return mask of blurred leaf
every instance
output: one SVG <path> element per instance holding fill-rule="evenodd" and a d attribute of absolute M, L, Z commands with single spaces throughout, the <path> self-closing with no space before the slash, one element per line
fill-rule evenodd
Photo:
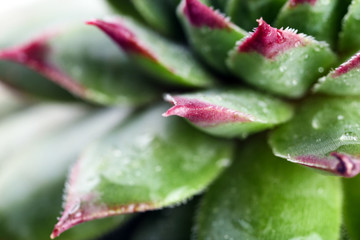
<path fill-rule="evenodd" d="M 260 18 L 260 17 L 264 18 L 267 22 L 271 23 L 275 18 L 277 14 L 283 5 L 288 0 L 253 0 L 249 1 L 239 0 L 228 0 L 226 5 L 225 12 L 232 20 L 236 24 L 248 31 L 251 31 L 256 25 L 256 19 Z"/>
<path fill-rule="evenodd" d="M 172 240 L 190 240 L 192 226 L 195 209 L 195 204 L 196 202 L 192 201 L 185 205 L 160 211 L 154 212 L 150 212 L 145 215 L 137 225 L 133 231 L 133 234 L 130 240 Z"/>
<path fill-rule="evenodd" d="M 318 42 L 301 34 L 297 34 L 293 31 L 273 28 L 260 18 L 258 28 L 247 37 L 243 39 L 235 49 L 230 52 L 227 63 L 232 72 L 251 85 L 278 95 L 294 98 L 302 97 L 313 82 L 325 72 L 334 64 L 336 57 L 329 48 L 327 44 L 323 42 Z"/>
<path fill-rule="evenodd" d="M 2 163 L 0 170 L 0 191 L 2 195 L 0 203 L 0 239 L 36 240 L 49 238 L 51 227 L 55 224 L 57 215 L 61 208 L 61 199 L 62 191 L 68 170 L 73 161 L 84 146 L 110 129 L 128 114 L 128 110 L 122 109 L 101 110 L 96 112 L 76 113 L 75 108 L 66 110 L 59 108 L 60 113 L 71 115 L 51 124 L 58 126 L 47 127 L 51 134 L 39 136 L 35 136 L 33 142 L 25 142 L 14 137 L 15 141 L 22 142 L 21 151 L 16 152 L 1 159 Z M 64 236 L 64 239 L 86 239 L 93 238 L 106 231 L 123 221 L 123 217 L 99 223 L 85 226 L 82 230 L 78 229 Z M 22 129 L 33 131 L 32 127 L 28 126 Z M 16 136 L 20 139 L 25 133 L 21 132 Z M 44 113 L 38 115 L 38 118 L 46 118 Z M 55 109 L 51 109 L 47 114 L 54 114 Z M 30 111 L 29 115 L 33 117 L 34 111 Z M 56 116 L 47 116 L 48 120 Z M 45 119 L 39 119 L 43 124 Z M 1 135 L 4 139 L 7 135 Z M 24 119 L 24 115 L 19 117 Z"/>
<path fill-rule="evenodd" d="M 14 92 L 13 92 L 0 82 L 0 121 L 4 116 L 5 118 L 8 114 L 20 109 L 25 106 L 25 102 L 20 97 L 16 96 Z"/>
<path fill-rule="evenodd" d="M 175 7 L 173 1 L 167 0 L 131 0 L 138 11 L 149 24 L 155 29 L 161 33 L 167 36 L 176 36 L 176 34 L 182 33 L 180 30 L 175 13 Z"/>
<path fill-rule="evenodd" d="M 231 167 L 209 190 L 205 195 L 197 217 L 196 235 L 199 240 L 205 239 L 209 240 L 228 239 L 266 240 L 313 239 L 338 240 L 340 235 L 341 213 L 341 186 L 339 179 L 318 174 L 290 163 L 284 162 L 273 156 L 264 139 L 253 139 L 243 145 Z"/>
<path fill-rule="evenodd" d="M 178 9 L 178 15 L 181 20 L 190 43 L 192 47 L 203 59 L 206 62 L 211 66 L 216 69 L 223 72 L 227 72 L 228 70 L 225 62 L 229 51 L 234 48 L 236 42 L 245 36 L 246 32 L 232 23 L 222 15 L 204 4 L 199 0 L 183 0 Z"/>
<path fill-rule="evenodd" d="M 112 12 L 102 0 L 94 0 L 90 1 L 84 0 L 76 0 L 78 1 L 66 0 L 62 1 L 60 5 L 57 0 L 32 0 L 30 1 L 22 1 L 13 8 L 8 9 L 5 7 L 0 9 L 0 27 L 1 31 L 0 40 L 0 52 L 6 48 L 23 44 L 42 35 L 57 32 L 61 29 L 64 29 L 71 24 L 84 22 L 90 17 L 101 17 Z M 10 84 L 17 89 L 33 95 L 45 98 L 66 100 L 71 99 L 68 93 L 54 84 L 49 82 L 42 76 L 16 63 L 9 63 L 0 59 L 0 80 Z"/>
<path fill-rule="evenodd" d="M 340 31 L 339 40 L 339 49 L 343 55 L 348 56 L 346 55 L 351 55 L 353 54 L 360 49 L 360 1 L 358 0 L 352 0 L 347 13 L 343 19 L 341 33 Z"/>
<path fill-rule="evenodd" d="M 152 75 L 161 79 L 166 83 L 174 85 L 192 87 L 207 87 L 213 85 L 215 80 L 211 75 L 207 73 L 201 65 L 197 62 L 188 49 L 181 45 L 173 43 L 133 21 L 124 17 L 115 17 L 108 20 L 99 20 L 89 21 L 88 23 L 97 26 L 109 36 L 121 48 L 129 55 L 134 63 L 146 70 Z"/>
<path fill-rule="evenodd" d="M 335 47 L 337 35 L 340 28 L 341 14 L 339 10 L 344 5 L 344 0 L 326 0 L 304 1 L 297 1 L 289 0 L 281 10 L 278 15 L 275 24 L 278 28 L 283 27 L 290 27 L 295 29 L 302 33 L 313 36 L 316 40 L 325 41 L 331 45 L 329 46 Z"/>
<path fill-rule="evenodd" d="M 111 133 L 87 149 L 73 169 L 70 178 L 70 184 L 67 194 L 64 212 L 53 233 L 53 237 L 77 224 L 94 219 L 120 214 L 137 212 L 160 208 L 182 202 L 205 189 L 229 164 L 232 153 L 232 146 L 231 142 L 211 137 L 195 130 L 180 119 L 169 120 L 161 117 L 161 113 L 166 109 L 163 105 L 150 110 L 113 129 Z"/>
<path fill-rule="evenodd" d="M 291 106 L 286 104 L 275 98 L 251 90 L 243 89 L 234 89 L 230 90 L 211 90 L 195 93 L 171 96 L 167 95 L 164 99 L 175 105 L 162 116 L 176 115 L 186 118 L 197 127 L 201 130 L 216 136 L 227 137 L 239 137 L 243 138 L 252 133 L 258 132 L 289 120 L 292 116 L 292 110 Z"/>
<path fill-rule="evenodd" d="M 359 189 L 360 185 L 360 176 L 350 179 L 345 179 L 343 180 L 344 190 L 344 219 L 347 231 L 348 231 L 348 235 L 353 239 L 360 239 L 360 232 L 359 228 L 360 224 L 360 210 L 357 206 L 360 200 L 360 193 Z"/>
<path fill-rule="evenodd" d="M 287 123 L 281 126 L 272 133 L 270 137 L 270 144 L 275 154 L 290 161 L 346 177 L 352 177 L 356 175 L 360 172 L 360 160 L 358 156 L 360 152 L 360 126 L 359 122 L 360 114 L 360 100 L 356 98 L 334 98 L 316 97 L 309 99 L 302 104 L 295 117 Z"/>

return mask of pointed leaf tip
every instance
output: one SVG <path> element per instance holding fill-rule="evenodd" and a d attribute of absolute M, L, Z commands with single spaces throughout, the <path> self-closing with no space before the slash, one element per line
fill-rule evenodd
<path fill-rule="evenodd" d="M 22 45 L 6 49 L 0 51 L 0 60 L 5 60 L 15 62 L 23 65 L 41 74 L 56 83 L 63 87 L 68 89 L 72 92 L 79 95 L 84 95 L 85 88 L 77 83 L 49 61 L 48 56 L 51 51 L 51 49 L 48 44 L 48 42 L 51 38 L 55 36 L 55 33 L 48 33 L 40 36 Z"/>
<path fill-rule="evenodd" d="M 167 101 L 175 105 L 162 115 L 166 117 L 170 116 L 175 115 L 186 118 L 191 122 L 201 127 L 205 127 L 216 126 L 223 123 L 244 122 L 250 122 L 255 120 L 254 117 L 248 114 L 239 112 L 234 110 L 213 104 L 198 100 L 196 98 L 177 96 L 166 95 L 164 98 Z"/>
<path fill-rule="evenodd" d="M 284 29 L 286 30 L 274 28 L 268 24 L 261 18 L 257 20 L 258 26 L 253 33 L 242 41 L 238 47 L 238 52 L 251 52 L 255 51 L 267 58 L 273 58 L 289 49 L 298 47 L 303 46 L 307 44 L 306 38 L 298 34 L 294 31 L 288 29 Z"/>
<path fill-rule="evenodd" d="M 192 25 L 198 27 L 207 26 L 211 28 L 227 28 L 230 24 L 228 20 L 222 15 L 219 12 L 215 11 L 198 0 L 184 0 L 183 5 L 183 11 L 185 15 L 189 20 Z"/>
<path fill-rule="evenodd" d="M 352 70 L 358 68 L 360 68 L 360 52 L 358 52 L 358 53 L 351 58 L 351 59 L 346 62 L 342 64 L 337 68 L 336 67 L 335 71 L 330 75 L 335 78 L 347 73 Z"/>
<path fill-rule="evenodd" d="M 92 20 L 86 22 L 86 24 L 96 26 L 106 34 L 121 47 L 124 51 L 129 52 L 136 53 L 144 56 L 154 61 L 157 61 L 156 57 L 144 46 L 141 43 L 134 33 L 121 23 L 121 19 L 105 20 L 96 19 Z"/>

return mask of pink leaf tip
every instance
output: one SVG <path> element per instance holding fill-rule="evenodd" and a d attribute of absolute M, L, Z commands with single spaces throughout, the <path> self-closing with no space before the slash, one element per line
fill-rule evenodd
<path fill-rule="evenodd" d="M 255 120 L 253 116 L 220 106 L 197 100 L 197 99 L 178 96 L 172 96 L 168 94 L 163 98 L 167 101 L 175 105 L 162 115 L 162 116 L 166 117 L 170 116 L 175 115 L 186 118 L 193 123 L 201 127 L 211 127 L 216 126 L 220 124 L 226 123 L 241 122 L 250 122 Z"/>
<path fill-rule="evenodd" d="M 350 155 L 336 152 L 332 152 L 329 157 L 324 158 L 311 155 L 301 156 L 297 157 L 293 160 L 289 159 L 289 160 L 300 164 L 309 167 L 326 171 L 336 175 L 342 176 L 348 178 L 354 177 L 360 173 L 360 159 Z"/>
<path fill-rule="evenodd" d="M 123 23 L 122 25 L 121 19 L 114 19 L 110 21 L 97 19 L 95 20 L 91 20 L 86 22 L 86 24 L 93 25 L 100 29 L 106 34 L 120 47 L 126 52 L 130 52 L 142 55 L 153 60 L 153 61 L 157 61 L 156 57 L 143 45 L 133 32 L 128 29 Z"/>
<path fill-rule="evenodd" d="M 289 49 L 298 47 L 306 45 L 307 41 L 305 37 L 299 34 L 292 30 L 288 29 L 277 29 L 272 27 L 268 24 L 262 19 L 257 20 L 259 25 L 251 35 L 247 37 L 242 41 L 238 47 L 238 52 L 257 52 L 267 58 L 273 58 Z"/>
<path fill-rule="evenodd" d="M 207 26 L 211 28 L 227 28 L 229 25 L 229 21 L 222 15 L 218 12 L 207 6 L 198 0 L 185 0 L 183 3 L 183 11 L 185 15 L 189 20 L 191 24 L 197 27 Z"/>
<path fill-rule="evenodd" d="M 289 6 L 291 7 L 295 7 L 300 4 L 304 4 L 307 3 L 313 6 L 314 6 L 317 1 L 318 0 L 290 0 L 289 2 Z"/>
<path fill-rule="evenodd" d="M 6 49 L 0 51 L 0 60 L 5 60 L 15 62 L 24 65 L 48 78 L 63 87 L 68 89 L 72 92 L 78 95 L 84 95 L 85 90 L 84 87 L 77 83 L 49 61 L 48 59 L 51 52 L 51 48 L 48 43 L 51 38 L 56 34 L 53 33 L 43 34 L 43 35 L 28 42 L 20 46 L 15 47 Z"/>
<path fill-rule="evenodd" d="M 355 69 L 360 68 L 360 52 L 358 52 L 358 53 L 351 58 L 351 59 L 346 62 L 342 64 L 337 68 L 335 70 L 331 75 L 333 78 L 338 77 L 344 74 L 345 74 L 351 70 Z"/>

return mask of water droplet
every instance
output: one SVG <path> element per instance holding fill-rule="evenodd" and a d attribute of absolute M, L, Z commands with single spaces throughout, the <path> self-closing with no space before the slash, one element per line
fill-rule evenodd
<path fill-rule="evenodd" d="M 217 165 L 220 167 L 226 167 L 230 166 L 231 162 L 231 160 L 227 158 L 223 158 L 224 159 L 220 159 L 218 162 L 217 160 Z"/>
<path fill-rule="evenodd" d="M 78 200 L 75 200 L 73 204 L 71 209 L 69 210 L 69 214 L 73 214 L 77 211 L 79 210 L 80 206 L 80 199 L 76 199 Z"/>
<path fill-rule="evenodd" d="M 318 70 L 319 73 L 323 73 L 324 72 L 324 68 L 323 67 L 319 67 Z"/>
<path fill-rule="evenodd" d="M 343 120 L 344 118 L 344 116 L 342 115 L 338 115 L 337 118 L 339 120 Z"/>
<path fill-rule="evenodd" d="M 287 68 L 286 66 L 280 66 L 280 70 L 279 68 L 280 72 L 284 72 Z"/>
<path fill-rule="evenodd" d="M 313 128 L 315 129 L 319 129 L 321 126 L 318 119 L 316 118 L 315 117 L 312 121 L 312 123 L 311 123 Z"/>
<path fill-rule="evenodd" d="M 339 139 L 339 140 L 344 141 L 357 141 L 358 139 L 358 137 L 356 136 L 357 135 L 351 132 L 347 132 L 342 135 L 341 136 Z"/>

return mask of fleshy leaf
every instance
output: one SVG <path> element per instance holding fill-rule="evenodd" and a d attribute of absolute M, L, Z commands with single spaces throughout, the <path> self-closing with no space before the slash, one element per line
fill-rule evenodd
<path fill-rule="evenodd" d="M 326 43 L 322 42 L 318 42 L 302 34 L 296 34 L 296 32 L 290 29 L 276 29 L 267 24 L 264 20 L 260 19 L 258 28 L 247 37 L 243 39 L 235 49 L 231 51 L 227 63 L 232 72 L 250 84 L 275 94 L 292 98 L 297 98 L 302 97 L 312 83 L 333 65 L 336 59 L 335 55 L 331 51 Z"/>
<path fill-rule="evenodd" d="M 95 219 L 114 215 L 137 212 L 160 208 L 181 202 L 200 192 L 212 182 L 220 172 L 229 165 L 232 153 L 232 142 L 214 138 L 197 131 L 180 119 L 166 119 L 161 117 L 161 113 L 166 109 L 163 105 L 149 110 L 126 123 L 117 127 L 95 144 L 88 148 L 72 170 L 66 200 L 64 213 L 55 227 L 52 237 L 56 237 L 64 231 L 80 223 Z"/>
<path fill-rule="evenodd" d="M 224 137 L 239 137 L 243 138 L 252 133 L 261 131 L 286 121 L 290 119 L 292 115 L 292 108 L 288 105 L 273 97 L 255 92 L 251 90 L 241 89 L 235 90 L 213 90 L 189 94 L 175 95 L 166 95 L 165 100 L 175 105 L 162 115 L 167 116 L 175 115 L 186 118 L 193 124 L 201 130 L 214 135 Z"/>
<path fill-rule="evenodd" d="M 360 133 L 360 127 L 359 123 L 360 113 L 360 101 L 355 98 L 332 98 L 318 97 L 309 99 L 302 104 L 294 119 L 281 126 L 272 133 L 270 137 L 270 143 L 275 154 L 290 161 L 313 168 L 323 170 L 338 175 L 346 177 L 352 177 L 360 173 L 360 158 L 357 157 L 360 153 L 360 143 L 359 139 Z"/>
<path fill-rule="evenodd" d="M 360 83 L 359 79 L 360 75 L 360 52 L 359 52 L 346 62 L 342 64 L 337 68 L 329 73 L 327 76 L 320 78 L 318 82 L 314 87 L 314 91 L 331 95 L 344 96 L 360 96 Z"/>
<path fill-rule="evenodd" d="M 156 86 L 151 85 L 148 81 L 144 81 L 145 77 L 141 74 L 128 63 L 123 55 L 119 54 L 116 46 L 108 39 L 96 30 L 85 27 L 74 27 L 67 30 L 54 36 L 47 36 L 35 39 L 19 47 L 15 47 L 0 51 L 0 59 L 12 61 L 22 64 L 34 70 L 78 96 L 94 102 L 110 105 L 121 104 L 137 104 L 146 102 L 155 98 L 158 93 Z M 100 45 L 103 51 L 98 51 Z"/>
<path fill-rule="evenodd" d="M 81 150 L 90 142 L 102 135 L 128 115 L 129 109 L 114 109 L 91 111 L 71 106 L 66 110 L 64 105 L 64 109 L 54 107 L 46 110 L 53 116 L 45 116 L 46 108 L 40 109 L 42 113 L 34 117 L 35 111 L 28 111 L 29 118 L 38 118 L 39 123 L 32 124 L 28 121 L 26 126 L 18 126 L 19 130 L 28 131 L 28 135 L 33 135 L 32 141 L 20 139 L 27 135 L 22 132 L 18 133 L 14 132 L 11 138 L 1 133 L 1 137 L 20 144 L 16 146 L 22 151 L 12 152 L 1 156 L 0 181 L 0 190 L 2 194 L 0 202 L 0 239 L 36 240 L 49 238 L 49 230 L 55 224 L 58 213 L 61 209 L 61 197 L 63 193 L 63 188 L 68 170 Z M 102 221 L 75 229 L 61 239 L 76 240 L 94 238 L 114 227 L 125 219 L 121 217 L 119 218 Z M 45 133 L 39 132 L 39 135 L 32 133 L 42 121 Z M 14 122 L 18 123 L 26 118 L 25 114 L 18 119 L 14 117 Z M 54 121 L 46 126 L 44 122 L 46 118 Z M 68 116 L 58 116 L 60 113 Z M 56 108 L 60 111 L 55 114 Z M 61 119 L 54 120 L 56 116 Z"/>
<path fill-rule="evenodd" d="M 275 24 L 278 27 L 290 27 L 296 29 L 300 32 L 313 36 L 316 40 L 325 41 L 334 47 L 338 31 L 340 27 L 339 24 L 342 17 L 339 10 L 342 5 L 344 5 L 342 0 L 293 0 L 288 0 L 288 1 L 281 10 L 278 15 Z"/>
<path fill-rule="evenodd" d="M 350 237 L 352 237 L 348 239 L 360 239 L 360 233 L 359 229 L 360 221 L 360 210 L 357 206 L 360 200 L 360 194 L 359 190 L 360 182 L 360 176 L 356 177 L 351 179 L 345 179 L 343 180 L 344 192 L 344 219 L 346 227 L 347 230 Z"/>
<path fill-rule="evenodd" d="M 290 163 L 281 161 L 272 154 L 264 139 L 252 139 L 241 147 L 233 164 L 210 188 L 205 195 L 197 216 L 197 225 L 195 234 L 199 240 L 238 239 L 254 240 L 259 239 L 273 240 L 286 239 L 317 239 L 338 240 L 340 235 L 341 213 L 341 185 L 338 178 L 321 175 Z"/>
<path fill-rule="evenodd" d="M 204 70 L 201 65 L 197 62 L 189 51 L 185 47 L 171 42 L 151 31 L 146 29 L 139 24 L 129 19 L 122 17 L 115 17 L 107 20 L 97 20 L 89 21 L 88 24 L 95 25 L 103 31 L 125 52 L 130 56 L 133 61 L 154 76 L 169 84 L 192 87 L 204 87 L 213 85 L 215 81 L 213 77 Z"/>
<path fill-rule="evenodd" d="M 90 2 L 85 0 L 74 1 L 70 0 L 65 0 L 60 4 L 55 0 L 32 0 L 31 2 L 15 5 L 18 7 L 9 8 L 5 7 L 0 9 L 0 27 L 1 31 L 0 40 L 0 52 L 11 47 L 25 45 L 34 41 L 41 35 L 41 39 L 45 35 L 53 34 L 59 31 L 59 29 L 63 29 L 72 24 L 81 22 L 90 17 L 102 16 L 111 12 L 103 0 L 95 0 Z M 12 86 L 17 90 L 24 91 L 29 94 L 45 98 L 67 100 L 72 99 L 68 92 L 50 82 L 44 77 L 25 67 L 18 64 L 0 60 L 0 80 L 4 81 Z M 13 16 L 22 16 L 20 18 Z M 86 8 L 83 7 L 85 3 Z M 84 9 L 81 11 L 77 10 Z"/>
<path fill-rule="evenodd" d="M 225 12 L 232 20 L 236 24 L 248 31 L 251 31 L 256 25 L 255 20 L 261 17 L 265 19 L 268 22 L 272 22 L 281 8 L 287 0 L 253 0 L 249 1 L 239 0 L 228 0 L 226 4 Z"/>
<path fill-rule="evenodd" d="M 183 0 L 178 9 L 178 15 L 182 22 L 190 42 L 193 48 L 209 65 L 218 70 L 223 72 L 227 72 L 227 68 L 225 62 L 229 51 L 235 46 L 236 42 L 245 36 L 246 32 L 242 30 L 218 12 L 209 7 L 197 0 Z"/>
<path fill-rule="evenodd" d="M 360 1 L 358 0 L 352 0 L 347 13 L 343 19 L 341 31 L 339 37 L 339 49 L 342 53 L 344 56 L 350 55 L 350 56 L 356 52 L 360 49 Z"/>

